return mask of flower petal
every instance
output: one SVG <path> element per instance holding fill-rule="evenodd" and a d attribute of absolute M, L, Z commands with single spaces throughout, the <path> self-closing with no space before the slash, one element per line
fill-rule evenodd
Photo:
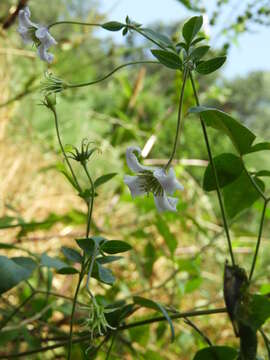
<path fill-rule="evenodd" d="M 18 27 L 18 32 L 21 36 L 24 42 L 24 43 L 28 44 L 33 42 L 31 34 L 27 28 L 23 27 Z"/>
<path fill-rule="evenodd" d="M 47 28 L 43 26 L 39 26 L 35 33 L 36 37 L 40 40 L 43 45 L 48 48 L 53 45 L 55 45 L 57 44 L 56 40 L 52 37 Z"/>
<path fill-rule="evenodd" d="M 133 176 L 125 175 L 124 177 L 124 181 L 127 186 L 128 186 L 130 191 L 133 198 L 137 196 L 144 195 L 146 192 L 143 190 L 142 189 L 140 180 L 139 176 Z"/>
<path fill-rule="evenodd" d="M 176 176 L 174 171 L 173 168 L 169 168 L 168 175 L 165 170 L 161 168 L 157 168 L 153 173 L 153 176 L 157 179 L 164 190 L 167 194 L 172 194 L 177 190 L 183 190 L 184 188 L 180 182 L 176 179 Z"/>
<path fill-rule="evenodd" d="M 48 48 L 42 44 L 38 46 L 37 51 L 38 55 L 40 58 L 40 59 L 49 63 L 53 63 L 52 62 L 54 58 L 53 54 L 47 52 Z"/>
<path fill-rule="evenodd" d="M 136 151 L 139 155 L 141 154 L 141 150 L 140 148 L 136 146 L 131 146 L 133 147 L 128 147 L 126 151 L 126 158 L 127 164 L 130 170 L 136 173 L 141 172 L 147 170 L 153 171 L 155 168 L 150 167 L 141 165 L 139 162 L 135 153 Z"/>
<path fill-rule="evenodd" d="M 25 7 L 25 8 L 19 11 L 18 19 L 19 21 L 19 27 L 23 27 L 28 28 L 33 27 L 37 27 L 37 25 L 30 20 L 31 13 L 29 7 Z"/>
<path fill-rule="evenodd" d="M 169 197 L 165 194 L 162 196 L 154 196 L 155 204 L 159 212 L 170 211 L 175 212 L 177 211 L 176 207 L 178 202 L 178 199 L 173 197 Z"/>

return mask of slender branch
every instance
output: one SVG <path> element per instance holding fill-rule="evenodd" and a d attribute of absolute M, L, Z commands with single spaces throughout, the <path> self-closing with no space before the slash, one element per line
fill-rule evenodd
<path fill-rule="evenodd" d="M 116 72 L 121 69 L 128 66 L 142 64 L 159 64 L 160 66 L 160 63 L 156 61 L 133 61 L 135 62 L 130 62 L 120 65 L 114 69 L 104 76 L 96 80 L 91 81 L 89 82 L 74 84 L 67 84 L 65 85 L 65 89 L 71 88 L 75 88 L 88 86 L 96 84 L 103 81 L 107 79 Z"/>
<path fill-rule="evenodd" d="M 220 309 L 207 310 L 193 311 L 181 313 L 178 313 L 170 315 L 170 317 L 172 320 L 189 317 L 199 316 L 206 315 L 210 315 L 222 313 L 227 313 L 227 309 L 225 308 L 218 308 Z M 167 321 L 167 320 L 164 316 L 161 316 L 153 318 L 135 322 L 129 324 L 123 325 L 117 328 L 119 331 L 128 329 L 136 327 L 163 321 Z"/>
<path fill-rule="evenodd" d="M 186 68 L 184 71 L 182 87 L 181 88 L 180 95 L 178 112 L 177 125 L 175 139 L 172 152 L 167 164 L 166 163 L 165 169 L 169 169 L 168 168 L 173 160 L 175 155 L 177 146 L 178 140 L 180 133 L 181 127 L 182 111 L 183 103 L 184 93 L 186 82 L 188 75 L 189 72 Z"/>
<path fill-rule="evenodd" d="M 14 310 L 7 318 L 3 319 L 3 320 L 0 324 L 0 331 L 4 328 L 9 321 L 23 308 L 36 294 L 36 292 L 32 292 L 32 294 L 28 297 L 17 307 Z"/>
<path fill-rule="evenodd" d="M 223 203 L 221 192 L 219 185 L 219 183 L 217 173 L 213 159 L 210 144 L 207 133 L 206 127 L 204 123 L 202 118 L 200 117 L 201 124 L 205 141 L 209 158 L 210 163 L 214 174 L 214 176 L 219 203 L 225 231 L 227 239 L 230 254 L 231 258 L 232 264 L 235 265 L 235 261 L 232 246 L 230 235 L 229 228 L 227 221 L 225 210 Z M 197 106 L 200 106 L 200 104 L 195 85 L 192 74 L 190 71 L 190 78 L 192 85 L 193 91 Z"/>
<path fill-rule="evenodd" d="M 256 247 L 254 255 L 250 272 L 249 277 L 249 281 L 251 281 L 255 268 L 258 254 L 260 246 L 262 236 L 263 228 L 265 217 L 268 201 L 266 200 L 265 199 L 264 203 L 259 229 L 258 239 L 257 240 Z"/>
<path fill-rule="evenodd" d="M 184 322 L 188 325 L 192 327 L 204 340 L 209 346 L 212 346 L 212 343 L 208 337 L 197 327 L 195 323 L 193 323 L 190 319 L 186 318 L 185 318 Z"/>
<path fill-rule="evenodd" d="M 61 342 L 57 344 L 36 349 L 30 351 L 13 354 L 6 355 L 4 354 L 0 355 L 0 359 L 12 359 L 34 354 L 44 352 L 58 348 L 63 347 L 68 343 L 69 339 Z M 213 315 L 227 312 L 226 308 L 218 308 L 218 309 L 195 311 L 173 314 L 169 317 L 174 320 L 177 319 L 197 316 L 208 315 Z M 135 327 L 154 323 L 168 320 L 164 316 L 160 316 L 149 319 L 135 322 L 118 327 L 116 331 L 123 331 Z M 73 343 L 80 343 L 85 341 L 89 341 L 90 334 L 79 337 L 73 340 Z"/>

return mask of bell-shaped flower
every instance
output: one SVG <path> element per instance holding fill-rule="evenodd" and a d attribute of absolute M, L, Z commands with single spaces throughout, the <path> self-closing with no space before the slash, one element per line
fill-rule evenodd
<path fill-rule="evenodd" d="M 138 147 L 129 147 L 126 151 L 126 156 L 127 164 L 130 170 L 136 173 L 136 176 L 125 175 L 124 180 L 125 184 L 128 186 L 133 198 L 137 196 L 153 193 L 156 206 L 159 212 L 167 211 L 171 211 L 175 212 L 178 201 L 178 199 L 168 195 L 172 195 L 177 190 L 183 190 L 183 187 L 176 178 L 173 168 L 170 168 L 167 173 L 164 168 L 144 166 L 140 164 L 135 153 L 141 154 L 141 149 Z"/>
<path fill-rule="evenodd" d="M 53 54 L 49 53 L 48 50 L 51 46 L 57 44 L 56 40 L 51 36 L 47 28 L 44 26 L 34 23 L 30 19 L 31 14 L 29 8 L 25 7 L 24 9 L 20 10 L 18 15 L 19 21 L 18 31 L 22 38 L 25 43 L 34 43 L 37 47 L 37 52 L 41 60 L 51 63 L 54 57 Z"/>

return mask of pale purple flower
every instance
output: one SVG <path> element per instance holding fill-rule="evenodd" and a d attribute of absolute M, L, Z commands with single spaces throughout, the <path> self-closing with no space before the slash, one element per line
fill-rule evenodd
<path fill-rule="evenodd" d="M 48 50 L 51 46 L 57 44 L 56 40 L 51 36 L 47 28 L 44 26 L 34 23 L 30 19 L 31 14 L 29 9 L 30 8 L 26 7 L 19 11 L 19 22 L 18 31 L 22 38 L 25 43 L 34 43 L 37 47 L 37 53 L 41 60 L 51 63 L 54 58 L 53 54 L 49 53 Z"/>
<path fill-rule="evenodd" d="M 183 190 L 183 187 L 176 178 L 173 168 L 170 168 L 167 173 L 164 168 L 145 166 L 140 164 L 135 153 L 141 154 L 141 149 L 138 147 L 129 147 L 126 151 L 126 158 L 129 169 L 137 174 L 136 176 L 125 175 L 124 180 L 125 184 L 128 186 L 133 198 L 137 196 L 153 193 L 156 206 L 159 212 L 167 211 L 171 211 L 175 212 L 178 199 L 174 197 L 168 196 L 173 194 L 177 190 Z"/>

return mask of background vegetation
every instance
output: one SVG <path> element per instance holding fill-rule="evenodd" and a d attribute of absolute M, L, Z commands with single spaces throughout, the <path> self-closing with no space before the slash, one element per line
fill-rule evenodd
<path fill-rule="evenodd" d="M 95 291 L 105 303 L 141 295 L 157 300 L 181 311 L 224 306 L 222 289 L 224 264 L 228 255 L 215 196 L 203 192 L 201 185 L 207 157 L 196 117 L 186 117 L 177 156 L 176 173 L 185 187 L 176 214 L 157 215 L 151 198 L 140 198 L 133 201 L 122 179 L 127 170 L 124 157 L 126 147 L 132 144 L 143 146 L 151 136 L 155 136 L 158 146 L 153 146 L 145 162 L 151 164 L 158 160 L 160 164 L 167 160 L 175 131 L 178 93 L 181 80 L 168 70 L 154 65 L 122 69 L 108 81 L 83 89 L 69 90 L 61 95 L 58 106 L 64 143 L 78 145 L 84 137 L 99 142 L 102 152 L 92 160 L 90 170 L 96 176 L 109 172 L 118 172 L 117 176 L 99 192 L 94 213 L 94 231 L 110 238 L 126 240 L 134 249 L 114 268 L 118 281 L 113 287 L 96 285 Z M 22 47 L 16 31 L 16 23 L 1 29 L 0 62 L 0 172 L 1 254 L 12 256 L 46 253 L 51 256 L 59 256 L 62 246 L 74 246 L 74 239 L 82 236 L 86 209 L 60 171 L 61 160 L 51 113 L 38 105 L 41 98 L 39 88 L 45 68 L 30 48 Z M 123 62 L 150 58 L 146 43 L 133 34 L 120 44 L 92 29 L 75 26 L 54 27 L 53 34 L 60 45 L 54 49 L 56 60 L 50 69 L 59 76 L 70 82 L 79 82 L 98 78 Z M 270 136 L 269 118 L 270 112 L 270 73 L 255 72 L 241 78 L 227 79 L 218 73 L 206 78 L 199 78 L 200 98 L 203 105 L 213 105 L 234 115 L 261 137 L 268 140 Z M 5 354 L 35 349 L 47 343 L 53 344 L 67 334 L 71 307 L 69 299 L 37 295 L 30 306 L 26 306 L 2 329 L 0 339 L 0 358 L 6 359 Z M 166 322 L 123 331 L 116 339 L 111 359 L 190 359 L 197 349 L 205 345 L 199 335 L 182 320 L 175 322 L 176 340 L 170 345 L 170 333 Z M 254 25 L 269 26 L 269 13 L 264 1 L 254 1 L 232 19 L 232 23 L 220 28 L 222 14 L 230 9 L 231 1 L 218 1 L 210 23 L 220 34 L 216 53 L 230 52 L 231 39 L 240 39 L 243 32 L 250 31 Z M 100 14 L 99 3 L 94 1 L 57 0 L 53 1 L 29 1 L 34 18 L 49 23 L 63 19 L 82 19 L 96 22 L 110 18 L 110 14 Z M 245 211 L 245 218 L 240 215 L 232 226 L 234 247 L 238 261 L 249 266 L 254 246 L 259 214 L 262 205 L 259 201 Z M 196 323 L 214 344 L 235 344 L 233 330 L 226 314 L 196 318 Z M 75 278 L 53 274 L 53 269 L 40 267 L 30 281 L 31 286 L 71 297 L 74 292 Z M 257 286 L 256 291 L 263 294 L 270 293 L 270 248 L 268 236 L 270 224 L 266 221 L 262 247 L 255 276 Z M 23 284 L 0 297 L 0 315 L 4 320 L 30 293 L 29 284 Z M 226 139 L 213 133 L 211 138 L 215 154 L 233 150 Z M 65 348 L 60 348 L 37 355 L 31 355 L 32 359 L 65 359 Z M 263 152 L 249 158 L 250 168 L 270 165 L 268 153 Z M 157 29 L 161 28 L 173 37 L 179 33 L 183 19 L 179 18 L 179 22 L 174 24 L 154 24 Z M 4 24 L 15 1 L 2 0 L 0 6 L 0 21 Z M 74 347 L 74 359 L 85 359 L 84 350 L 89 346 L 87 342 Z M 185 110 L 194 105 L 189 83 L 184 102 Z M 198 9 L 198 1 L 178 1 L 194 12 Z M 138 311 L 132 319 L 150 317 L 149 311 Z M 87 303 L 88 297 L 82 293 L 79 300 Z M 76 323 L 76 331 L 83 331 L 82 324 Z M 261 348 L 260 353 L 266 357 L 265 349 Z M 99 352 L 98 359 L 106 358 Z M 265 218 L 270 219 L 269 209 Z"/>

